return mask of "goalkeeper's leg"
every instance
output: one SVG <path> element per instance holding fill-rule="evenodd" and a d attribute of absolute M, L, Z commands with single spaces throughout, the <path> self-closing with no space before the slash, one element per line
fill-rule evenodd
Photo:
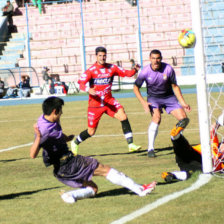
<path fill-rule="evenodd" d="M 184 129 L 185 129 L 189 122 L 189 118 L 185 118 L 181 120 L 174 126 L 175 127 L 171 130 L 170 134 L 172 139 L 176 139 L 180 137 L 180 133 L 182 133 Z"/>

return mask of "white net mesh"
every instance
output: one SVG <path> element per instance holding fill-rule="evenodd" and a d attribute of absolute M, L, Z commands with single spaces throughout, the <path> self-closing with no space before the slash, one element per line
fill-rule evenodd
<path fill-rule="evenodd" d="M 204 47 L 205 59 L 206 75 L 208 86 L 208 94 L 210 125 L 214 124 L 217 120 L 219 116 L 223 111 L 224 107 L 223 79 L 224 65 L 224 47 L 223 43 L 224 39 L 223 32 L 224 34 L 224 2 L 221 0 L 201 0 L 201 9 L 202 23 L 203 35 Z M 223 158 L 221 154 L 217 152 L 217 154 L 213 151 L 213 170 L 221 170 L 223 173 L 223 169 L 221 165 Z M 224 135 L 224 131 L 222 127 L 217 130 L 217 135 L 219 142 L 223 141 Z M 221 149 L 218 146 L 218 151 Z"/>

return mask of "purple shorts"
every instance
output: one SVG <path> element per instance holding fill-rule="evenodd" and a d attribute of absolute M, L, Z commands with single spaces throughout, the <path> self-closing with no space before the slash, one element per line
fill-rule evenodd
<path fill-rule="evenodd" d="M 55 174 L 56 178 L 64 184 L 74 188 L 79 188 L 83 186 L 83 181 L 90 181 L 96 168 L 98 167 L 99 163 L 96 159 L 79 155 L 75 156 L 71 156 L 73 157 L 67 162 L 59 168 Z"/>
<path fill-rule="evenodd" d="M 162 109 L 165 109 L 168 114 L 170 114 L 173 110 L 177 109 L 182 108 L 177 99 L 175 95 L 173 95 L 171 96 L 158 98 L 156 97 L 148 97 L 148 100 L 146 100 L 152 104 L 149 107 L 151 112 L 152 112 L 154 108 L 159 108 L 162 113 Z"/>

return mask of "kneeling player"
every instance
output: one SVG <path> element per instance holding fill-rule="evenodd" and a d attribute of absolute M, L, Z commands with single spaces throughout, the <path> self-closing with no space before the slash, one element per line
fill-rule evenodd
<path fill-rule="evenodd" d="M 81 188 L 75 190 L 63 193 L 61 196 L 64 201 L 68 203 L 73 203 L 77 200 L 84 198 L 92 197 L 96 194 L 98 189 L 96 184 L 91 180 L 93 175 L 106 177 L 106 179 L 115 184 L 125 187 L 140 196 L 145 196 L 153 190 L 156 185 L 155 181 L 150 184 L 144 185 L 136 184 L 133 180 L 122 173 L 106 165 L 100 164 L 96 159 L 79 155 L 75 156 L 69 150 L 66 142 L 71 140 L 75 137 L 72 135 L 68 136 L 63 133 L 60 123 L 60 118 L 62 114 L 62 106 L 64 105 L 64 101 L 57 97 L 48 97 L 43 103 L 42 107 L 43 111 L 43 115 L 40 116 L 37 122 L 34 126 L 35 136 L 35 140 L 30 150 L 30 158 L 36 158 L 42 146 L 43 150 L 43 159 L 46 166 L 54 165 L 54 174 L 57 179 L 63 183 L 74 188 Z"/>

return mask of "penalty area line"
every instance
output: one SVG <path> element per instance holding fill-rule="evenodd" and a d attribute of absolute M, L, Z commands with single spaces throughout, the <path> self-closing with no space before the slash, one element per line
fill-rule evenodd
<path fill-rule="evenodd" d="M 200 174 L 198 180 L 189 187 L 185 189 L 171 194 L 163 197 L 150 204 L 147 205 L 142 208 L 135 211 L 119 219 L 112 222 L 110 223 L 113 224 L 123 224 L 133 220 L 134 219 L 139 217 L 164 204 L 179 197 L 180 197 L 185 194 L 193 191 L 198 189 L 209 182 L 211 180 L 212 176 L 211 174 Z"/>

